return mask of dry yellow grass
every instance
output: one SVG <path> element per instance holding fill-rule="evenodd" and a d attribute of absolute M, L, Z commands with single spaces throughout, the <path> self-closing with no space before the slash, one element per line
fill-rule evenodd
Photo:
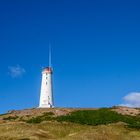
<path fill-rule="evenodd" d="M 0 140 L 140 140 L 140 133 L 138 130 L 130 129 L 126 128 L 124 124 L 121 123 L 108 125 L 92 126 L 82 125 L 70 123 L 49 122 L 45 122 L 38 124 L 30 124 L 18 122 L 10 122 L 12 123 L 8 123 L 2 124 L 0 126 Z"/>
<path fill-rule="evenodd" d="M 140 132 L 139 130 L 127 128 L 124 123 L 111 124 L 107 125 L 90 126 L 86 125 L 82 125 L 74 123 L 63 122 L 63 123 L 53 121 L 48 122 L 44 122 L 37 124 L 29 124 L 21 121 L 23 120 L 27 120 L 35 116 L 38 116 L 45 112 L 53 112 L 56 116 L 68 114 L 69 113 L 76 110 L 81 110 L 79 109 L 63 109 L 55 108 L 53 109 L 30 109 L 18 111 L 14 111 L 10 114 L 2 115 L 0 117 L 0 140 L 140 140 Z M 117 112 L 122 111 L 118 113 L 127 113 L 134 110 L 135 111 L 134 109 L 125 108 L 125 112 L 123 108 L 115 108 Z M 15 120 L 3 120 L 3 118 L 5 118 L 9 116 L 17 116 L 19 117 Z M 128 114 L 132 115 L 132 112 Z M 136 113 L 139 111 L 138 109 Z"/>

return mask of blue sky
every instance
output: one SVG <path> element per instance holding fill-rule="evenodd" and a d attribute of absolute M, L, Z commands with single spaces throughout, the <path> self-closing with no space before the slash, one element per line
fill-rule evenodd
<path fill-rule="evenodd" d="M 52 60 L 54 72 L 53 75 L 55 106 L 60 107 L 109 107 L 114 105 L 123 104 L 123 98 L 133 92 L 139 94 L 140 88 L 140 7 L 140 2 L 135 0 L 92 0 L 25 0 L 7 0 L 3 1 L 1 0 L 0 3 L 0 113 L 2 113 L 12 109 L 21 109 L 34 107 L 38 106 L 39 101 L 41 78 L 41 73 L 42 67 L 48 66 L 48 51 L 49 43 L 51 43 L 52 49 Z"/>

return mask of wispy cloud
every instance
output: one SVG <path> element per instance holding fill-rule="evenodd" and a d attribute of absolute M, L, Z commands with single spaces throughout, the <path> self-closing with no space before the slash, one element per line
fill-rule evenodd
<path fill-rule="evenodd" d="M 10 66 L 8 67 L 9 71 L 8 74 L 13 78 L 20 77 L 26 72 L 24 68 L 23 68 L 19 65 L 15 66 Z"/>
<path fill-rule="evenodd" d="M 134 107 L 140 107 L 140 92 L 134 92 L 130 93 L 127 95 L 123 97 L 123 101 L 124 101 L 121 105 L 120 103 L 121 106 Z"/>

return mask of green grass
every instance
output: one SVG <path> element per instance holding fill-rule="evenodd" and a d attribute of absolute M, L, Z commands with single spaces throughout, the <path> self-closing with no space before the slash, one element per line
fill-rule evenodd
<path fill-rule="evenodd" d="M 33 124 L 37 123 L 41 123 L 42 121 L 46 121 L 53 120 L 54 113 L 50 112 L 48 112 L 44 113 L 44 114 L 40 116 L 34 117 L 26 121 L 28 123 L 35 123 Z"/>
<path fill-rule="evenodd" d="M 81 110 L 73 112 L 71 114 L 64 116 L 62 116 L 54 117 L 54 114 L 52 112 L 46 113 L 40 116 L 34 117 L 28 120 L 27 119 L 27 123 L 40 123 L 44 121 L 52 121 L 65 122 L 69 122 L 83 124 L 97 126 L 95 125 L 100 125 L 104 124 L 104 125 L 113 123 L 122 122 L 126 123 L 129 127 L 133 128 L 140 129 L 140 116 L 129 116 L 118 114 L 118 113 L 107 108 L 101 108 L 103 109 L 95 110 Z"/>
<path fill-rule="evenodd" d="M 34 116 L 33 118 L 29 119 L 32 116 L 27 117 L 28 120 L 26 124 L 25 120 L 21 122 L 22 118 L 19 117 L 15 122 L 13 118 L 9 118 L 8 117 L 9 121 L 4 121 L 6 122 L 1 125 L 0 126 L 0 140 L 53 140 L 51 139 L 58 140 L 93 140 L 91 139 L 98 140 L 139 140 L 140 138 L 140 134 L 139 130 L 140 126 L 140 117 L 139 115 L 135 117 L 118 114 L 117 112 L 111 111 L 111 109 L 103 108 L 104 109 L 94 110 L 81 110 L 73 112 L 71 114 L 63 116 L 58 116 L 56 117 L 52 112 L 48 112 L 36 117 Z M 130 127 L 126 127 L 126 124 L 128 126 Z"/>
<path fill-rule="evenodd" d="M 77 123 L 91 125 L 95 125 L 106 124 L 118 122 L 123 119 L 123 116 L 115 112 L 111 111 L 108 109 L 101 109 L 97 110 L 82 110 L 74 112 L 73 112 L 69 115 L 65 116 L 61 116 L 57 117 L 57 121 L 61 121 L 60 122 L 64 121 Z"/>
<path fill-rule="evenodd" d="M 3 120 L 15 120 L 19 117 L 17 116 L 10 116 L 3 118 Z"/>
<path fill-rule="evenodd" d="M 107 124 L 121 122 L 127 123 L 129 127 L 134 128 L 140 129 L 140 116 L 130 116 L 118 114 L 119 113 L 109 110 L 111 109 L 105 108 L 101 108 L 103 109 L 95 110 L 82 110 L 74 112 L 73 111 L 70 115 L 64 116 L 60 116 L 55 119 L 60 122 L 66 121 L 64 122 L 70 122 L 89 125 L 94 125 L 94 126 L 103 124 Z"/>

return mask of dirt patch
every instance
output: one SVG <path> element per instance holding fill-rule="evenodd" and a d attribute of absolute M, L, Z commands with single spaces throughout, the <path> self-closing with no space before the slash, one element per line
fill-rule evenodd
<path fill-rule="evenodd" d="M 28 116 L 26 117 L 33 116 L 37 116 L 47 112 L 51 112 L 54 113 L 55 116 L 66 115 L 73 111 L 74 111 L 74 109 L 70 109 L 56 108 L 50 108 L 52 109 L 48 108 L 49 109 L 45 108 L 44 109 L 42 108 L 35 108 L 37 109 L 32 109 L 18 110 L 14 110 L 10 112 L 9 111 L 10 115 L 15 116 Z"/>
<path fill-rule="evenodd" d="M 140 110 L 136 108 L 132 108 L 120 106 L 117 106 L 115 107 L 111 110 L 115 111 L 120 114 L 125 115 L 135 116 L 139 114 L 140 114 Z"/>
<path fill-rule="evenodd" d="M 33 116 L 38 116 L 42 114 L 47 112 L 51 112 L 54 113 L 55 117 L 56 116 L 66 115 L 74 111 L 81 110 L 96 110 L 96 108 L 35 108 L 31 109 L 18 110 L 14 110 L 7 112 L 10 113 L 6 115 L 9 116 L 17 116 L 21 117 L 24 116 L 28 117 Z"/>

